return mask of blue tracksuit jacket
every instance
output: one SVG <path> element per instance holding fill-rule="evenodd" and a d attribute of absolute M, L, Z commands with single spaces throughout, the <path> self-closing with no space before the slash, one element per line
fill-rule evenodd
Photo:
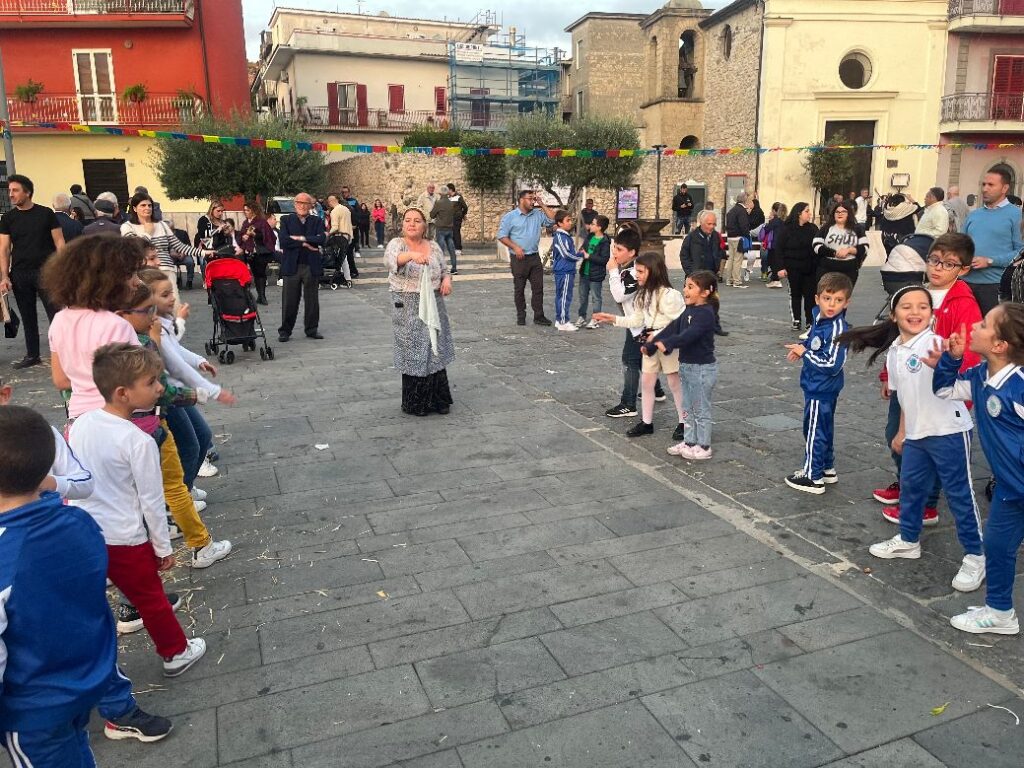
<path fill-rule="evenodd" d="M 552 247 L 553 269 L 554 274 L 574 274 L 581 257 L 576 250 L 572 236 L 564 230 L 556 228 Z"/>
<path fill-rule="evenodd" d="M 845 316 L 845 310 L 831 319 L 821 318 L 820 311 L 816 306 L 812 315 L 814 322 L 807 340 L 804 343 L 806 351 L 802 358 L 802 366 L 800 385 L 807 398 L 816 399 L 835 399 L 843 388 L 844 382 L 843 368 L 847 357 L 847 346 L 836 342 L 837 337 L 850 328 Z"/>

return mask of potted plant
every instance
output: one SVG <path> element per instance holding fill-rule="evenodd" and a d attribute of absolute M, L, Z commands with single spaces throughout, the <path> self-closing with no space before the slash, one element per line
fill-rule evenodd
<path fill-rule="evenodd" d="M 193 87 L 188 89 L 179 89 L 173 100 L 173 105 L 178 108 L 190 109 L 198 102 L 202 99 Z"/>
<path fill-rule="evenodd" d="M 38 94 L 44 90 L 44 84 L 35 81 L 30 78 L 27 83 L 16 86 L 15 91 L 16 96 L 21 102 L 28 103 L 32 103 L 36 101 Z"/>
<path fill-rule="evenodd" d="M 128 86 L 122 93 L 122 100 L 126 102 L 139 103 L 144 102 L 148 94 L 145 84 L 140 83 Z"/>

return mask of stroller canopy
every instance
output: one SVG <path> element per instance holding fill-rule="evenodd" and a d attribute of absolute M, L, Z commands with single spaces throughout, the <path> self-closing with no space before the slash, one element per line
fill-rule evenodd
<path fill-rule="evenodd" d="M 249 269 L 245 263 L 238 259 L 232 258 L 219 258 L 206 263 L 204 278 L 204 283 L 207 288 L 211 288 L 214 280 L 225 279 L 233 280 L 245 287 L 249 286 L 253 280 Z"/>

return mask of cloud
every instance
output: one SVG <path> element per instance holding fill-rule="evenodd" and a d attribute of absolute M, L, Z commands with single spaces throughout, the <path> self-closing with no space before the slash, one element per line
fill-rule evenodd
<path fill-rule="evenodd" d="M 567 51 L 570 46 L 570 36 L 563 31 L 565 27 L 584 13 L 578 6 L 562 5 L 553 10 L 549 0 L 519 0 L 513 7 L 497 10 L 499 22 L 506 27 L 514 26 L 519 34 L 526 34 L 527 45 L 541 47 L 559 47 Z M 259 33 L 267 27 L 275 5 L 274 0 L 244 0 L 243 5 L 248 58 L 253 61 L 258 57 Z M 470 20 L 472 13 L 467 13 L 465 3 L 452 0 L 433 0 L 418 6 L 421 11 L 409 14 L 429 19 Z M 644 12 L 636 3 L 623 0 L 590 0 L 588 11 L 619 12 Z M 357 4 L 351 0 L 345 3 L 328 0 L 294 0 L 294 7 L 327 11 L 350 10 Z M 361 2 L 363 12 L 371 16 L 384 11 L 400 16 L 399 6 L 382 2 Z M 724 6 L 729 0 L 704 0 L 704 6 L 713 9 Z M 660 5 L 656 2 L 646 9 L 652 12 Z M 289 3 L 281 1 L 282 8 Z"/>

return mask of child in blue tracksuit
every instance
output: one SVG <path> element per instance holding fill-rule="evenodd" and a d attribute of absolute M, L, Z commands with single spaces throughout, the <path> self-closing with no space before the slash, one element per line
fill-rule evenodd
<path fill-rule="evenodd" d="M 1004 303 L 991 310 L 971 331 L 969 348 L 983 357 L 984 362 L 963 372 L 958 371 L 966 347 L 963 333 L 950 335 L 947 352 L 941 355 L 936 349 L 926 362 L 935 367 L 932 385 L 936 395 L 945 399 L 973 401 L 981 444 L 995 479 L 995 486 L 984 536 L 984 543 L 987 590 L 985 606 L 970 608 L 964 613 L 951 618 L 952 627 L 971 633 L 1019 634 L 1019 626 L 1012 600 L 1017 554 L 1024 536 L 1024 367 L 1024 304 Z"/>
<path fill-rule="evenodd" d="M 844 383 L 843 369 L 848 349 L 838 339 L 849 327 L 844 314 L 854 287 L 849 278 L 839 273 L 827 273 L 819 280 L 815 298 L 817 307 L 813 312 L 814 321 L 805 342 L 786 345 L 788 360 L 792 362 L 802 359 L 800 383 L 805 399 L 803 430 L 805 441 L 805 459 L 802 469 L 785 478 L 786 485 L 797 490 L 814 494 L 825 493 L 825 484 L 838 482 L 834 464 L 834 419 L 837 400 Z"/>
<path fill-rule="evenodd" d="M 107 549 L 98 525 L 85 511 L 67 505 L 53 488 L 63 484 L 54 476 L 57 453 L 53 430 L 40 415 L 25 407 L 0 407 L 0 739 L 15 766 L 39 768 L 95 768 L 87 728 L 91 709 L 95 706 L 106 720 L 105 735 L 115 739 L 159 740 L 171 731 L 171 722 L 142 712 L 131 693 L 131 683 L 116 666 L 117 648 L 113 618 L 106 599 Z M 76 494 L 85 491 L 87 472 L 78 465 L 78 479 L 63 483 Z M 8 388 L 1 397 L 9 399 Z"/>
<path fill-rule="evenodd" d="M 570 320 L 576 269 L 582 257 L 577 251 L 571 233 L 573 222 L 567 211 L 558 209 L 555 216 L 555 231 L 552 252 L 555 283 L 555 329 L 563 331 L 576 331 L 577 328 Z"/>

